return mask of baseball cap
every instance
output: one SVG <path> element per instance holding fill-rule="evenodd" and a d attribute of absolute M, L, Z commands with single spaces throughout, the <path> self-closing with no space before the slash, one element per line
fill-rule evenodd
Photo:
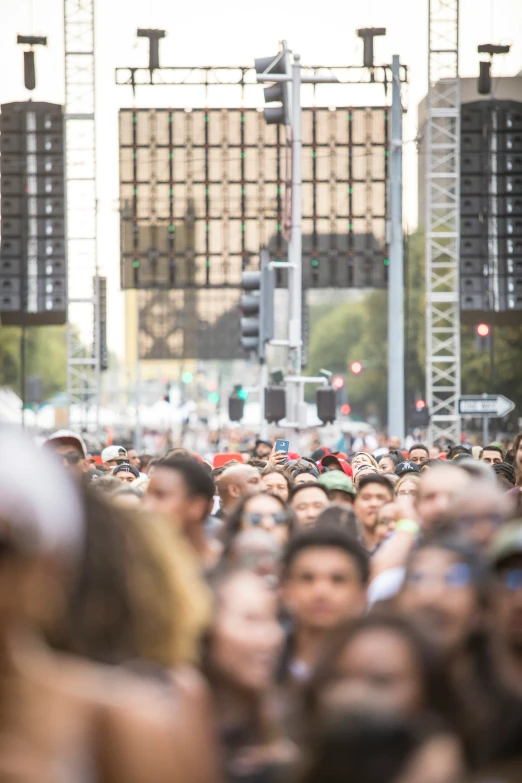
<path fill-rule="evenodd" d="M 63 442 L 64 444 L 69 443 L 78 447 L 85 459 L 87 456 L 87 447 L 82 437 L 78 434 L 70 430 L 65 429 L 61 429 L 51 434 L 44 444 L 45 447 L 49 446 L 52 447 L 54 443 Z"/>
<path fill-rule="evenodd" d="M 498 566 L 504 561 L 515 555 L 522 555 L 522 520 L 518 520 L 505 526 L 495 537 L 490 550 L 490 560 L 493 566 Z"/>
<path fill-rule="evenodd" d="M 408 473 L 420 473 L 420 469 L 417 464 L 411 462 L 407 460 L 398 464 L 395 469 L 394 473 L 400 477 Z"/>
<path fill-rule="evenodd" d="M 351 477 L 353 473 L 350 465 L 344 460 L 335 455 L 331 454 L 324 456 L 320 462 L 320 466 L 322 469 L 330 465 L 335 464 L 339 466 L 345 475 Z"/>
<path fill-rule="evenodd" d="M 102 462 L 104 463 L 123 458 L 127 458 L 127 453 L 126 449 L 121 446 L 115 445 L 106 447 L 102 452 L 101 457 Z"/>
<path fill-rule="evenodd" d="M 137 480 L 140 475 L 138 469 L 133 466 L 129 463 L 124 463 L 113 468 L 112 475 L 114 476 L 119 473 L 123 472 L 132 473 Z"/>
<path fill-rule="evenodd" d="M 342 491 L 348 494 L 356 495 L 355 488 L 354 490 L 352 479 L 345 474 L 338 471 L 330 471 L 321 475 L 318 482 L 329 490 Z"/>

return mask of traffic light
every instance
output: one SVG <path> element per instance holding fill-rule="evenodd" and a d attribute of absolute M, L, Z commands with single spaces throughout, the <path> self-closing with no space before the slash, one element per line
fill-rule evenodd
<path fill-rule="evenodd" d="M 425 427 L 429 426 L 430 418 L 429 409 L 424 399 L 417 399 L 415 403 L 415 408 L 412 417 L 412 426 Z"/>
<path fill-rule="evenodd" d="M 228 402 L 228 414 L 230 421 L 240 422 L 243 417 L 244 411 L 245 400 L 249 393 L 244 391 L 240 384 L 236 384 L 231 395 L 230 396 Z"/>
<path fill-rule="evenodd" d="M 351 412 L 351 406 L 347 403 L 346 403 L 341 406 L 341 414 L 344 415 L 349 415 Z"/>
<path fill-rule="evenodd" d="M 268 251 L 261 250 L 261 269 L 257 271 L 243 271 L 242 276 L 242 284 L 243 294 L 240 299 L 240 341 L 244 350 L 248 352 L 257 352 L 259 359 L 263 360 L 265 356 L 265 344 L 273 338 L 274 330 L 274 310 L 275 276 L 274 270 L 269 267 L 270 260 Z"/>
<path fill-rule="evenodd" d="M 332 385 L 336 390 L 340 391 L 344 386 L 344 378 L 341 376 L 334 376 L 332 380 Z"/>
<path fill-rule="evenodd" d="M 277 423 L 286 417 L 286 389 L 282 386 L 274 386 L 270 387 L 265 387 L 264 394 L 265 418 L 268 423 Z"/>
<path fill-rule="evenodd" d="M 363 366 L 361 362 L 359 361 L 355 361 L 350 364 L 350 370 L 353 374 L 358 375 L 362 372 Z"/>
<path fill-rule="evenodd" d="M 337 396 L 337 390 L 332 386 L 322 386 L 317 389 L 316 397 L 317 411 L 318 418 L 325 424 L 334 422 L 336 418 Z"/>
<path fill-rule="evenodd" d="M 475 335 L 476 349 L 480 352 L 486 352 L 490 350 L 491 342 L 491 328 L 488 324 L 484 323 L 479 323 L 475 328 Z"/>
<path fill-rule="evenodd" d="M 286 82 L 279 82 L 264 88 L 264 98 L 266 103 L 280 102 L 281 106 L 269 106 L 264 109 L 264 116 L 267 124 L 280 124 L 291 125 L 291 106 L 290 81 Z M 255 59 L 255 67 L 257 75 L 272 74 L 280 75 L 285 74 L 291 77 L 291 70 L 289 56 L 289 52 L 285 49 L 275 57 L 268 57 Z"/>

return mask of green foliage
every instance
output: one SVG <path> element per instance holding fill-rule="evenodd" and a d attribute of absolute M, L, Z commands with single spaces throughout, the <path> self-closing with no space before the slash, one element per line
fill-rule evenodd
<path fill-rule="evenodd" d="M 47 326 L 45 327 L 28 327 L 25 331 L 25 365 L 26 377 L 33 376 L 40 376 L 42 380 L 42 394 L 44 400 L 65 389 L 66 383 L 66 331 L 64 326 Z M 16 393 L 21 394 L 21 329 L 17 327 L 2 327 L 0 329 L 0 386 L 7 386 L 13 389 Z"/>

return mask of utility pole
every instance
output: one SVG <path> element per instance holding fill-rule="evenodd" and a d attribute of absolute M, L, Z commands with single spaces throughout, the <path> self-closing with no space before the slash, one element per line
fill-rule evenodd
<path fill-rule="evenodd" d="M 403 444 L 405 433 L 404 366 L 404 269 L 403 246 L 402 203 L 402 113 L 399 55 L 392 55 L 392 99 L 390 155 L 390 223 L 391 230 L 389 274 L 388 283 L 388 436 L 397 436 Z"/>
<path fill-rule="evenodd" d="M 301 71 L 300 56 L 295 53 L 292 68 L 292 124 L 291 128 L 292 158 L 291 223 L 291 230 L 288 251 L 289 266 L 288 287 L 289 337 L 288 368 L 288 375 L 301 376 L 302 332 L 302 188 L 301 159 L 302 149 L 301 126 Z M 287 385 L 287 409 L 290 420 L 298 430 L 303 426 L 302 417 L 302 410 L 304 399 L 304 385 L 299 383 Z"/>

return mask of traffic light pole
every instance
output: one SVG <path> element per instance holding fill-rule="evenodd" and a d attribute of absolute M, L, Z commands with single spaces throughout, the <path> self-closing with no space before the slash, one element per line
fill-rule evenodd
<path fill-rule="evenodd" d="M 404 275 L 403 252 L 402 199 L 402 111 L 399 55 L 392 55 L 392 97 L 390 159 L 390 220 L 391 226 L 389 275 L 388 282 L 388 434 L 399 438 L 402 445 L 405 434 L 404 363 Z"/>
<path fill-rule="evenodd" d="M 292 171 L 291 210 L 291 231 L 288 251 L 289 265 L 288 299 L 289 321 L 289 346 L 287 371 L 290 376 L 301 376 L 302 334 L 302 187 L 301 156 L 302 150 L 301 127 L 301 69 L 300 56 L 295 53 L 292 68 L 292 111 L 291 115 Z M 289 383 L 287 387 L 287 407 L 289 420 L 295 424 L 298 431 L 303 425 L 304 384 L 300 383 L 295 384 Z"/>

